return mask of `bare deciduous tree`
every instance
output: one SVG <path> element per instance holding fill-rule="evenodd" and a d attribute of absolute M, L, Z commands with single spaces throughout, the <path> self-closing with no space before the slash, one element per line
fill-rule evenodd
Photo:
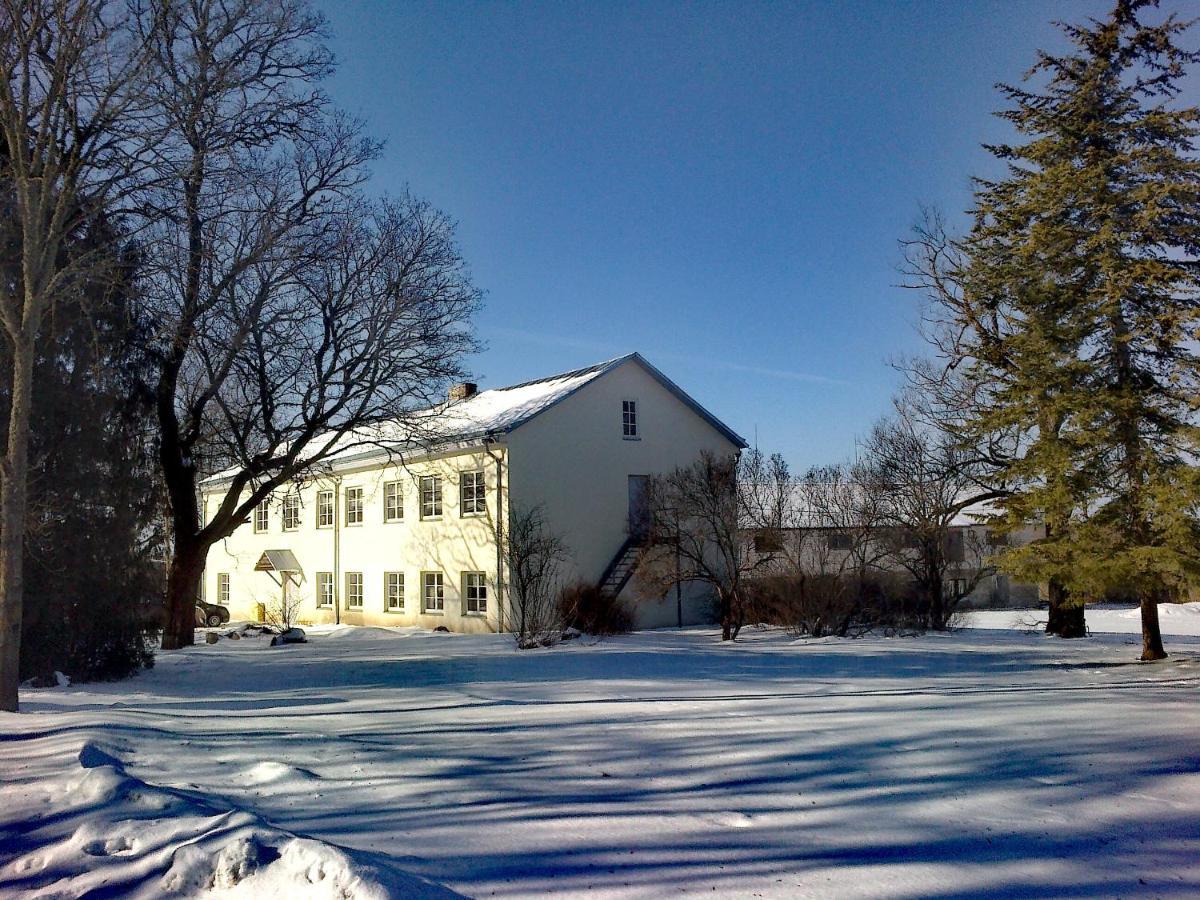
<path fill-rule="evenodd" d="M 335 112 L 315 84 L 331 70 L 331 57 L 323 43 L 325 23 L 303 0 L 194 0 L 142 18 L 144 37 L 154 49 L 153 101 L 163 136 L 156 147 L 157 189 L 146 204 L 154 265 L 143 287 L 158 331 L 156 396 L 161 461 L 175 541 L 168 576 L 164 649 L 192 643 L 192 608 L 209 546 L 234 531 L 273 489 L 315 471 L 335 452 L 397 436 L 376 427 L 440 397 L 446 382 L 461 375 L 460 360 L 473 341 L 464 325 L 480 299 L 455 244 L 453 222 L 410 196 L 371 205 L 354 196 L 380 146 L 362 135 L 361 125 Z M 225 494 L 203 522 L 196 491 L 201 471 L 225 471 Z"/>
<path fill-rule="evenodd" d="M 23 587 L 22 550 L 27 501 L 28 445 L 37 336 L 56 299 L 74 290 L 82 279 L 98 279 L 97 264 L 108 256 L 104 247 L 88 253 L 70 245 L 72 238 L 127 186 L 123 182 L 133 169 L 124 138 L 135 121 L 143 55 L 125 27 L 120 10 L 87 0 L 4 0 L 0 5 L 0 177 L 5 181 L 6 215 L 17 223 L 20 264 L 17 277 L 0 282 L 0 326 L 9 345 L 12 366 L 6 447 L 0 465 L 0 709 L 16 710 Z"/>
<path fill-rule="evenodd" d="M 936 630 L 944 629 L 954 608 L 992 569 L 985 565 L 968 568 L 957 586 L 947 589 L 947 572 L 971 552 L 976 559 L 986 556 L 985 547 L 956 546 L 956 541 L 969 541 L 968 532 L 951 530 L 955 519 L 964 511 L 1002 495 L 998 492 L 979 488 L 977 461 L 972 453 L 961 450 L 951 436 L 922 427 L 903 403 L 899 403 L 896 417 L 877 423 L 864 445 L 863 490 L 880 497 L 880 530 L 878 540 L 890 561 L 906 570 L 916 583 L 928 612 L 928 626 Z"/>
<path fill-rule="evenodd" d="M 529 508 L 514 508 L 510 510 L 508 527 L 504 540 L 504 556 L 507 573 L 507 595 L 512 605 L 514 636 L 518 647 L 524 649 L 551 644 L 561 636 L 567 618 L 559 603 L 561 588 L 561 567 L 568 559 L 568 551 L 563 539 L 550 530 L 545 520 L 544 510 L 540 506 Z"/>
<path fill-rule="evenodd" d="M 910 238 L 903 241 L 905 285 L 924 295 L 921 332 L 934 354 L 934 359 L 909 359 L 902 363 L 914 402 L 911 407 L 925 423 L 954 436 L 961 448 L 970 448 L 982 474 L 998 489 L 1019 493 L 1042 481 L 1025 470 L 1039 468 L 1038 457 L 1065 458 L 1067 445 L 1061 366 L 1049 368 L 1057 377 L 1044 379 L 1032 392 L 1016 385 L 1016 366 L 1012 354 L 1013 338 L 1023 327 L 1010 294 L 986 292 L 980 297 L 968 289 L 971 261 L 965 244 L 948 233 L 943 216 L 927 208 Z M 1062 537 L 1081 511 L 1075 480 L 1061 472 L 1044 485 L 1051 500 L 1043 508 L 1025 511 L 1018 502 L 1005 523 L 996 522 L 997 527 L 1014 527 L 1026 512 L 1042 521 L 1047 539 Z M 1083 637 L 1086 633 L 1084 603 L 1071 595 L 1062 579 L 1052 575 L 1048 580 L 1049 611 L 1046 632 L 1066 638 Z M 1027 415 L 1012 415 L 1011 396 L 1024 397 Z M 1039 290 L 1037 277 L 1026 289 Z"/>
<path fill-rule="evenodd" d="M 774 551 L 754 553 L 755 536 L 768 547 L 776 546 L 781 539 L 786 473 L 782 458 L 763 460 L 754 450 L 748 456 L 761 476 L 760 483 L 747 492 L 739 484 L 737 455 L 719 456 L 706 451 L 695 463 L 649 479 L 646 493 L 650 522 L 649 540 L 638 561 L 638 577 L 641 582 L 664 592 L 677 583 L 700 583 L 709 586 L 716 597 L 722 640 L 734 640 L 746 620 L 749 578 L 768 567 Z"/>

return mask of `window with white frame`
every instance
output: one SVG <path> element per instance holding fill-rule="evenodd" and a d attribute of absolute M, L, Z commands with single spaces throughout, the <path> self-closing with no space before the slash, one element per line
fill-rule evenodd
<path fill-rule="evenodd" d="M 316 603 L 318 607 L 325 607 L 332 608 L 334 604 L 334 583 L 333 574 L 329 572 L 318 572 L 316 575 Z"/>
<path fill-rule="evenodd" d="M 480 572 L 466 572 L 463 576 L 464 613 L 471 615 L 482 615 L 487 613 L 487 587 L 485 574 Z"/>
<path fill-rule="evenodd" d="M 324 528 L 332 527 L 334 523 L 334 492 L 331 490 L 324 490 L 317 493 L 317 528 Z"/>
<path fill-rule="evenodd" d="M 436 518 L 442 516 L 442 478 L 438 476 L 422 476 L 420 480 L 421 518 Z"/>
<path fill-rule="evenodd" d="M 385 576 L 385 610 L 391 612 L 403 611 L 405 606 L 404 597 L 404 574 L 400 572 L 387 572 Z"/>
<path fill-rule="evenodd" d="M 301 509 L 300 498 L 297 493 L 290 493 L 284 496 L 282 503 L 282 526 L 285 531 L 291 531 L 296 530 L 300 527 L 301 515 Z"/>
<path fill-rule="evenodd" d="M 347 487 L 346 492 L 346 522 L 347 526 L 362 525 L 364 518 L 363 487 Z"/>
<path fill-rule="evenodd" d="M 460 515 L 478 515 L 486 512 L 486 495 L 483 471 L 474 472 L 464 472 L 460 474 Z"/>
<path fill-rule="evenodd" d="M 404 515 L 402 485 L 400 481 L 385 482 L 384 489 L 384 510 L 385 522 L 398 522 L 403 520 Z"/>
<path fill-rule="evenodd" d="M 635 400 L 624 400 L 622 403 L 622 415 L 623 437 L 628 438 L 634 438 L 638 437 L 637 405 Z"/>
<path fill-rule="evenodd" d="M 269 527 L 269 505 L 267 500 L 264 500 L 255 507 L 253 528 L 255 533 L 262 533 L 267 531 Z"/>
<path fill-rule="evenodd" d="M 361 609 L 363 605 L 363 574 L 360 572 L 346 572 L 346 592 L 345 605 L 347 609 Z"/>
<path fill-rule="evenodd" d="M 424 612 L 440 613 L 444 611 L 444 581 L 442 573 L 434 572 L 427 572 L 423 574 L 422 599 L 422 607 Z"/>
<path fill-rule="evenodd" d="M 230 599 L 230 573 L 219 573 L 217 577 L 217 603 L 221 605 L 228 606 Z"/>

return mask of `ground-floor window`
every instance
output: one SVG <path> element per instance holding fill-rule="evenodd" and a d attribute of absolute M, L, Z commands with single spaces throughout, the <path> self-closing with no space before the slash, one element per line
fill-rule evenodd
<path fill-rule="evenodd" d="M 219 573 L 217 577 L 217 604 L 228 606 L 230 599 L 230 573 Z"/>
<path fill-rule="evenodd" d="M 444 581 L 442 573 L 432 572 L 423 573 L 422 599 L 423 611 L 439 613 L 444 611 Z"/>
<path fill-rule="evenodd" d="M 332 607 L 334 603 L 334 587 L 333 574 L 329 572 L 318 572 L 316 575 L 316 602 L 318 607 Z"/>
<path fill-rule="evenodd" d="M 397 572 L 387 572 L 385 576 L 385 610 L 393 612 L 404 610 L 404 574 Z"/>
<path fill-rule="evenodd" d="M 363 576 L 361 572 L 348 572 L 346 575 L 346 608 L 351 609 L 361 609 L 363 605 Z"/>
<path fill-rule="evenodd" d="M 463 581 L 464 613 L 469 614 L 486 614 L 487 608 L 487 590 L 485 574 L 480 572 L 468 572 L 463 574 Z"/>

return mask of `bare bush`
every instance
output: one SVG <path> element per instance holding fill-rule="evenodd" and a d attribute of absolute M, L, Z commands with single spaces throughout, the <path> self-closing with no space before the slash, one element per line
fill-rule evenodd
<path fill-rule="evenodd" d="M 515 508 L 510 511 L 510 519 L 505 541 L 505 558 L 508 575 L 508 595 L 512 604 L 514 635 L 517 646 L 521 649 L 552 645 L 561 639 L 570 612 L 561 606 L 561 569 L 569 555 L 565 542 L 548 528 L 542 506 L 524 509 Z"/>
<path fill-rule="evenodd" d="M 567 625 L 587 634 L 600 636 L 629 633 L 633 628 L 633 615 L 627 605 L 617 597 L 610 596 L 595 585 L 584 582 L 577 582 L 564 588 L 560 595 L 559 606 L 562 619 Z"/>
<path fill-rule="evenodd" d="M 752 450 L 740 466 L 736 455 L 720 456 L 705 451 L 695 463 L 649 479 L 646 496 L 650 519 L 649 537 L 638 562 L 637 579 L 649 590 L 664 593 L 671 587 L 688 582 L 706 585 L 714 591 L 723 640 L 734 640 L 746 621 L 748 583 L 755 573 L 769 569 L 783 535 L 782 524 L 789 479 L 785 462 L 778 456 L 767 458 Z"/>
<path fill-rule="evenodd" d="M 299 611 L 303 604 L 303 598 L 298 585 L 292 583 L 289 575 L 284 574 L 284 579 L 279 596 L 272 602 L 265 606 L 265 622 L 284 631 L 290 630 L 296 623 Z"/>

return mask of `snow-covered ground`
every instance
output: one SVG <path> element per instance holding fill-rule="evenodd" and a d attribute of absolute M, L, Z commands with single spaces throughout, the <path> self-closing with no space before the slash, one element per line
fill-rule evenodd
<path fill-rule="evenodd" d="M 722 645 L 711 630 L 664 631 L 517 653 L 509 638 L 367 628 L 318 629 L 308 644 L 275 649 L 258 637 L 161 654 L 155 669 L 125 683 L 23 691 L 21 715 L 0 715 L 0 896 L 160 896 L 171 893 L 258 897 L 595 895 L 641 897 L 670 895 L 895 897 L 1200 895 L 1200 605 L 1162 608 L 1170 660 L 1139 665 L 1136 610 L 1090 610 L 1093 638 L 1069 643 L 1023 631 L 1039 613 L 977 612 L 968 631 L 919 638 L 799 641 L 777 631 L 746 630 L 737 645 Z"/>

